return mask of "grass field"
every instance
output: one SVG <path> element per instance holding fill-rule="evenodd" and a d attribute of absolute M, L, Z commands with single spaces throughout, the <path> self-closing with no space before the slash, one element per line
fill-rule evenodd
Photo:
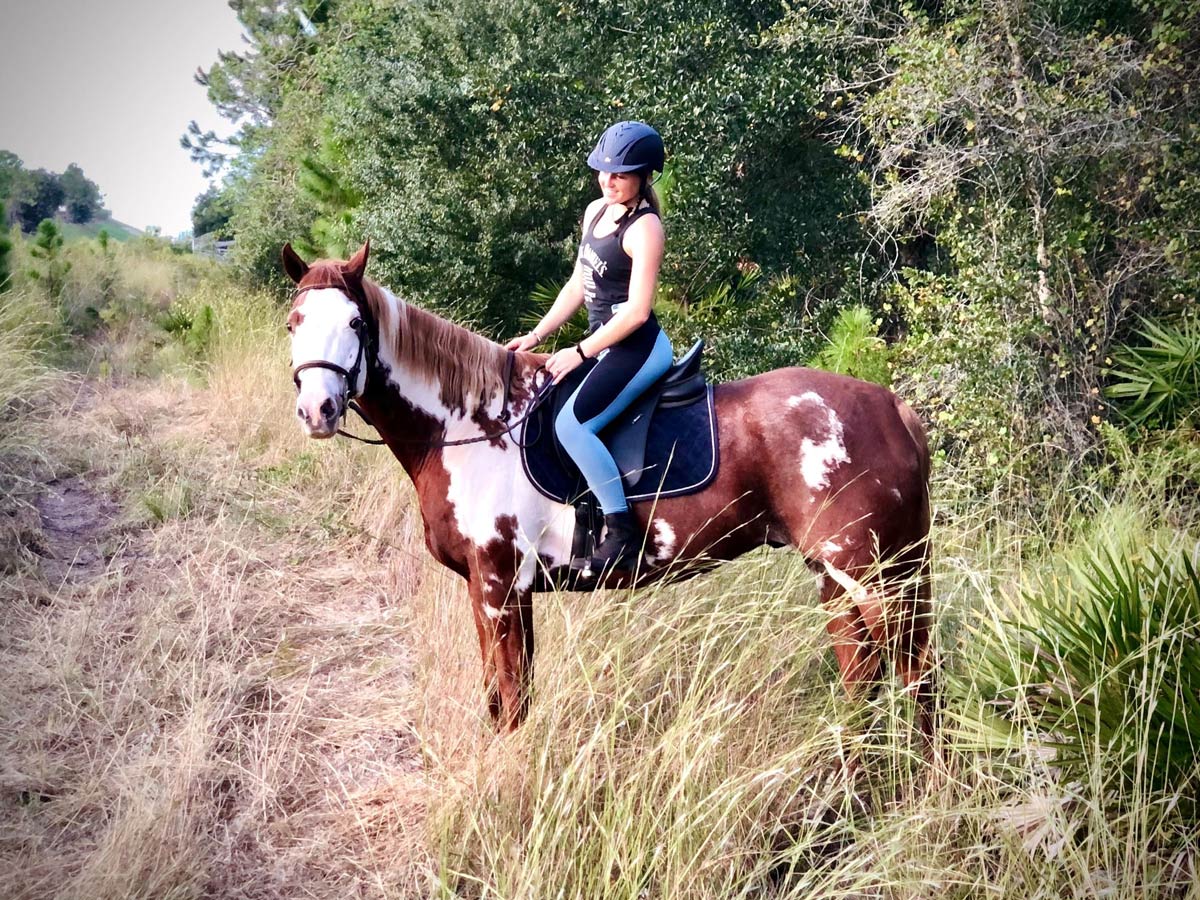
<path fill-rule="evenodd" d="M 87 342 L 62 337 L 62 317 L 27 288 L 0 296 L 5 370 L 19 378 L 0 399 L 7 427 L 0 438 L 0 666 L 0 864 L 7 896 L 22 898 L 567 897 L 1025 897 L 1200 898 L 1200 840 L 1187 808 L 1192 775 L 1165 791 L 1116 777 L 1128 760 L 1100 745 L 1068 774 L 1034 714 L 1035 683 L 990 704 L 994 658 L 1020 660 L 1007 621 L 1025 616 L 1023 594 L 1097 547 L 1196 550 L 1190 501 L 1164 490 L 1182 463 L 1132 462 L 1090 491 L 1064 494 L 1053 521 L 1022 522 L 983 500 L 939 508 L 935 530 L 938 639 L 946 705 L 940 764 L 927 763 L 910 728 L 908 701 L 891 685 L 865 705 L 842 697 L 808 572 L 789 554 L 762 551 L 681 586 L 538 598 L 536 691 L 529 722 L 514 736 L 496 737 L 483 710 L 477 647 L 463 584 L 428 558 L 405 475 L 384 451 L 339 442 L 305 443 L 292 422 L 286 346 L 273 302 L 199 271 L 166 279 L 157 262 L 122 257 L 123 279 L 140 315 L 111 314 Z M 954 472 L 938 472 L 934 497 L 961 497 Z"/>
<path fill-rule="evenodd" d="M 112 219 L 96 220 L 83 224 L 79 224 L 68 222 L 60 222 L 59 226 L 66 240 L 90 240 L 96 238 L 101 230 L 106 230 L 113 241 L 123 242 L 136 238 L 144 234 L 141 230 Z"/>

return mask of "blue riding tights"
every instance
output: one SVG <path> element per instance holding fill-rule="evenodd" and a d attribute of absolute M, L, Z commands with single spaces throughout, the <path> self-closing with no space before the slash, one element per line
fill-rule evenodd
<path fill-rule="evenodd" d="M 653 326 L 652 330 L 644 326 L 600 354 L 596 363 L 555 419 L 555 431 L 561 444 L 579 468 L 606 515 L 626 511 L 628 507 L 620 474 L 612 456 L 597 434 L 669 369 L 673 361 L 673 351 L 669 340 L 653 319 L 645 324 Z"/>

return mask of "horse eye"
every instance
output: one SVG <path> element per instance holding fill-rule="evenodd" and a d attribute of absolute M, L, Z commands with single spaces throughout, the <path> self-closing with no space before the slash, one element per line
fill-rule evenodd
<path fill-rule="evenodd" d="M 356 317 L 348 324 L 351 329 L 356 331 L 360 329 L 363 323 L 361 318 Z"/>

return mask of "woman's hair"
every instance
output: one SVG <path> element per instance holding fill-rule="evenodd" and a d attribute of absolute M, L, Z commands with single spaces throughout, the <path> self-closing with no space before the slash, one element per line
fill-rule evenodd
<path fill-rule="evenodd" d="M 638 171 L 641 178 L 641 182 L 639 192 L 639 196 L 647 202 L 654 212 L 661 219 L 661 205 L 659 199 L 651 181 L 653 173 L 651 169 L 643 169 Z"/>

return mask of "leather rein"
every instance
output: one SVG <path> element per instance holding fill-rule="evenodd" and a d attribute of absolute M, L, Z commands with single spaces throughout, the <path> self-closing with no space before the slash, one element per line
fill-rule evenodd
<path fill-rule="evenodd" d="M 368 375 L 371 366 L 377 359 L 375 340 L 368 323 L 369 311 L 364 300 L 357 297 L 344 279 L 341 283 L 317 283 L 300 286 L 293 295 L 292 304 L 304 293 L 310 290 L 333 288 L 345 292 L 360 310 L 357 325 L 351 324 L 359 340 L 359 348 L 352 366 L 348 369 L 336 363 L 322 359 L 306 361 L 293 367 L 293 380 L 298 393 L 301 388 L 299 374 L 307 369 L 320 368 L 331 371 L 343 378 L 342 421 L 351 408 L 370 428 L 376 428 L 357 402 L 361 394 L 355 389 L 365 361 Z M 495 441 L 509 434 L 534 414 L 553 388 L 553 378 L 548 378 L 537 389 L 528 410 L 518 419 L 494 434 L 485 434 L 471 438 L 451 440 L 398 440 L 393 442 L 422 445 L 432 448 L 440 448 Z M 508 424 L 511 415 L 509 407 L 515 352 L 508 350 L 506 356 L 503 379 L 504 394 L 500 420 Z M 369 439 L 350 433 L 339 427 L 336 434 L 370 445 L 387 445 L 387 441 L 380 439 Z M 546 371 L 543 364 L 534 373 Z"/>

